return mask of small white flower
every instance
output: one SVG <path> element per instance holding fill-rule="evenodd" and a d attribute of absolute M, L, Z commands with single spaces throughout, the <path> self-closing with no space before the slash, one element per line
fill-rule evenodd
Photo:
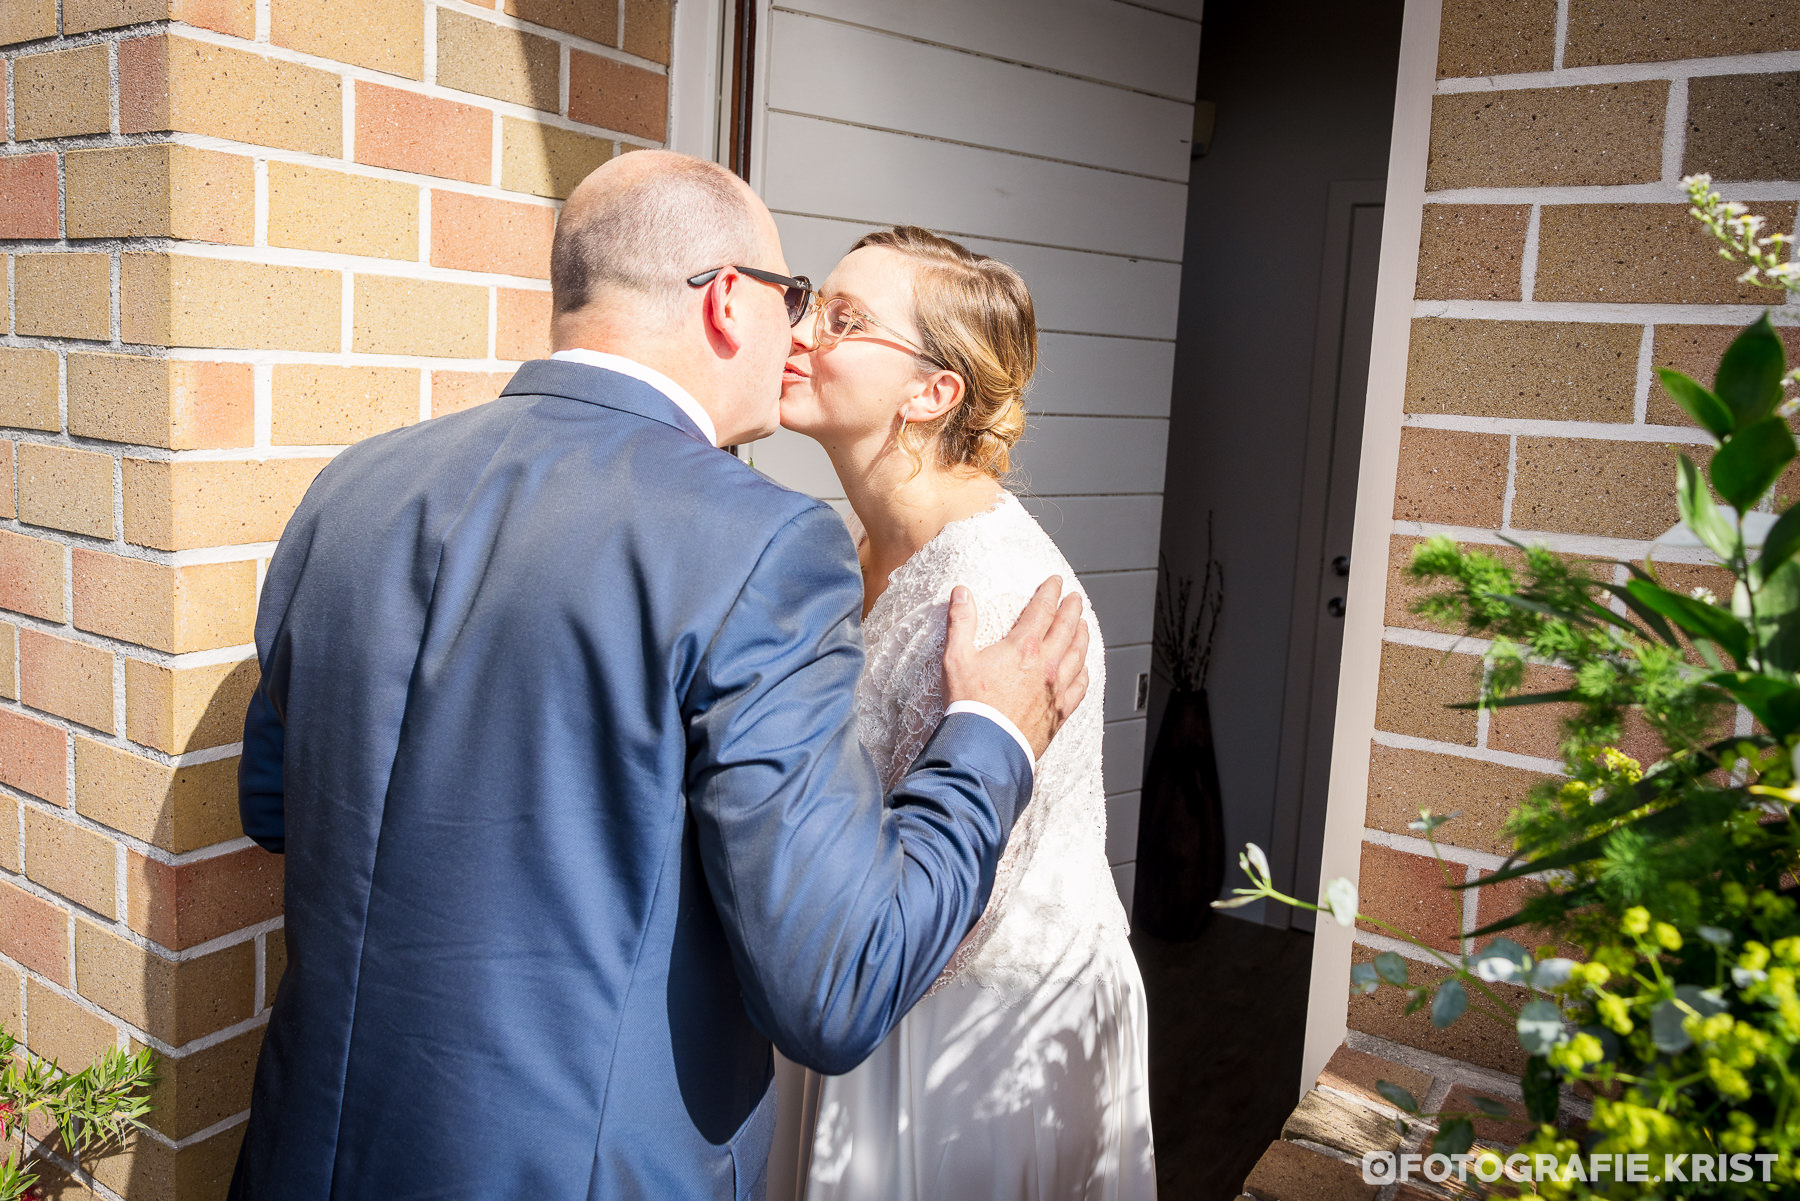
<path fill-rule="evenodd" d="M 1246 872 L 1254 879 L 1259 882 L 1269 879 L 1271 872 L 1266 856 L 1262 849 L 1256 843 L 1246 843 L 1246 853 L 1250 866 L 1255 870 Z"/>
<path fill-rule="evenodd" d="M 1710 605 L 1716 605 L 1718 601 L 1717 595 L 1705 586 L 1695 586 L 1690 593 L 1691 598 Z"/>
<path fill-rule="evenodd" d="M 1326 887 L 1324 895 L 1325 907 L 1340 925 L 1346 927 L 1352 926 L 1356 918 L 1358 899 L 1356 886 L 1347 879 L 1340 877 L 1332 879 Z"/>

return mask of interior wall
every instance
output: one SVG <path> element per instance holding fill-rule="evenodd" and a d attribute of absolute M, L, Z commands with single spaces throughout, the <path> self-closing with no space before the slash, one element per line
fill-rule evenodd
<path fill-rule="evenodd" d="M 1304 452 L 1329 185 L 1334 181 L 1382 179 L 1386 173 L 1401 23 L 1402 0 L 1374 0 L 1354 5 L 1312 0 L 1273 5 L 1245 0 L 1209 0 L 1196 97 L 1216 104 L 1216 123 L 1209 153 L 1191 163 L 1161 540 L 1171 572 L 1200 579 L 1206 559 L 1207 513 L 1213 512 L 1214 552 L 1225 571 L 1225 598 L 1209 681 L 1228 848 L 1269 841 L 1281 725 Z M 1162 688 L 1153 688 L 1149 729 L 1160 719 Z M 1233 912 L 1258 921 L 1261 905 Z M 1235 866 L 1227 875 L 1227 889 L 1242 882 Z"/>
<path fill-rule="evenodd" d="M 1109 859 L 1126 904 L 1131 896 L 1145 722 L 1135 694 L 1138 675 L 1149 671 L 1149 642 L 1181 270 L 1194 77 L 1201 34 L 1199 0 L 1160 0 L 1150 5 L 1113 0 L 788 0 L 759 14 L 759 126 L 752 138 L 752 180 L 774 212 L 790 268 L 821 281 L 859 235 L 886 224 L 909 223 L 929 227 L 1016 266 L 1032 291 L 1040 329 L 1040 366 L 1027 397 L 1029 420 L 1012 486 L 1062 549 L 1089 592 L 1107 644 L 1105 755 Z M 815 443 L 784 431 L 747 449 L 757 467 L 791 486 L 840 502 L 841 487 Z"/>

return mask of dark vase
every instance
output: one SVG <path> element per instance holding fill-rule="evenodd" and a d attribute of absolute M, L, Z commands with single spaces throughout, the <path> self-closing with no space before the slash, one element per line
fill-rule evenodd
<path fill-rule="evenodd" d="M 1177 691 L 1170 694 L 1143 782 L 1133 902 L 1133 926 L 1159 938 L 1181 942 L 1197 938 L 1216 916 L 1209 903 L 1217 897 L 1224 881 L 1225 853 L 1221 798 L 1207 692 Z"/>

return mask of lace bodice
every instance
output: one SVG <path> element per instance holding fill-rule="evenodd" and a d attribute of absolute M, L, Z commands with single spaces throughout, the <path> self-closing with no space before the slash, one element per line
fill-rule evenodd
<path fill-rule="evenodd" d="M 937 992 L 953 981 L 979 985 L 1022 1000 L 1049 980 L 1080 979 L 1099 972 L 1095 954 L 1104 938 L 1122 936 L 1127 924 L 1105 856 L 1106 813 L 1102 771 L 1104 652 L 1100 631 L 1089 607 L 1084 615 L 1089 631 L 1088 694 L 1037 764 L 1033 792 L 1002 855 L 988 906 L 930 991 Z M 1006 492 L 990 511 L 951 523 L 895 572 L 863 624 L 869 659 L 856 694 L 860 737 L 890 790 L 903 777 L 944 715 L 942 658 L 949 594 L 958 583 L 970 588 L 978 609 L 977 646 L 990 645 L 1009 631 L 1038 585 L 1053 574 L 1073 583 L 1075 575 L 1054 544 L 1014 496 Z"/>

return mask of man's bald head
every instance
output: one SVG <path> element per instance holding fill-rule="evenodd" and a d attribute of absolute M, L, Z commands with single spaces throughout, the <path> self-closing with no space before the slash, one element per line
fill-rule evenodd
<path fill-rule="evenodd" d="M 557 224 L 551 257 L 554 311 L 559 317 L 589 308 L 619 306 L 649 317 L 679 318 L 688 292 L 686 278 L 722 265 L 755 265 L 769 254 L 774 222 L 754 192 L 737 176 L 716 163 L 669 151 L 643 150 L 617 157 L 591 173 L 569 197 Z"/>

